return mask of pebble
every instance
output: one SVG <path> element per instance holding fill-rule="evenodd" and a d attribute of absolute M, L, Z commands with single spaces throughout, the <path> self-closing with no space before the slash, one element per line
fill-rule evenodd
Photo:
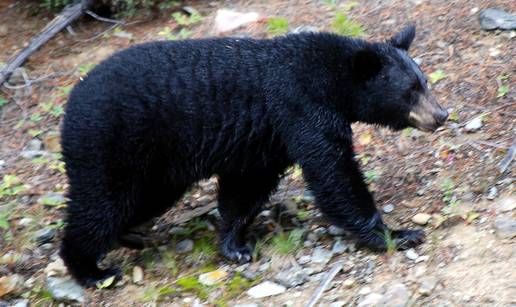
<path fill-rule="evenodd" d="M 348 279 L 347 279 L 343 281 L 343 285 L 344 287 L 349 289 L 350 288 L 354 287 L 355 284 L 355 280 L 350 278 Z"/>
<path fill-rule="evenodd" d="M 25 150 L 34 151 L 38 151 L 42 150 L 42 146 L 43 142 L 38 139 L 33 139 L 29 141 L 24 149 Z"/>
<path fill-rule="evenodd" d="M 516 197 L 514 196 L 510 196 L 502 198 L 495 204 L 497 212 L 501 213 L 513 211 L 515 208 L 516 210 Z"/>
<path fill-rule="evenodd" d="M 419 256 L 416 251 L 412 248 L 409 249 L 405 251 L 405 256 L 409 259 L 415 261 Z"/>
<path fill-rule="evenodd" d="M 39 157 L 47 155 L 47 153 L 46 151 L 38 150 L 23 150 L 20 154 L 21 157 L 25 159 L 29 159 L 30 160 Z"/>
<path fill-rule="evenodd" d="M 320 263 L 324 264 L 328 263 L 331 259 L 333 255 L 332 252 L 324 248 L 320 247 L 316 247 L 313 251 L 311 258 L 313 263 Z"/>
<path fill-rule="evenodd" d="M 248 295 L 253 298 L 256 299 L 272 296 L 280 294 L 285 292 L 286 288 L 283 286 L 270 281 L 265 281 L 249 289 L 247 292 Z"/>
<path fill-rule="evenodd" d="M 386 204 L 382 209 L 384 213 L 388 214 L 389 213 L 393 212 L 395 208 L 393 204 Z"/>
<path fill-rule="evenodd" d="M 430 214 L 422 213 L 418 213 L 412 217 L 412 222 L 419 225 L 426 225 L 430 219 L 431 217 L 431 215 Z"/>
<path fill-rule="evenodd" d="M 132 279 L 133 283 L 137 284 L 141 284 L 143 282 L 144 274 L 142 267 L 136 266 L 134 267 L 133 268 L 132 275 Z"/>
<path fill-rule="evenodd" d="M 432 276 L 430 277 L 423 278 L 420 285 L 418 291 L 421 295 L 427 296 L 430 295 L 436 286 L 438 282 L 438 278 Z"/>
<path fill-rule="evenodd" d="M 328 229 L 328 233 L 333 236 L 342 236 L 345 232 L 345 230 L 337 226 L 331 225 Z"/>
<path fill-rule="evenodd" d="M 187 253 L 193 250 L 194 244 L 193 240 L 187 239 L 186 239 L 182 241 L 178 242 L 175 249 L 176 253 L 183 254 Z"/>
<path fill-rule="evenodd" d="M 370 287 L 366 286 L 362 287 L 359 291 L 358 294 L 363 296 L 371 293 L 372 291 Z"/>
<path fill-rule="evenodd" d="M 303 255 L 305 256 L 301 256 L 298 260 L 298 263 L 302 265 L 309 263 L 311 260 L 311 256 L 307 255 Z"/>
<path fill-rule="evenodd" d="M 377 306 L 380 301 L 383 297 L 381 294 L 377 293 L 371 293 L 365 297 L 358 305 L 358 306 L 363 307 L 373 306 Z"/>
<path fill-rule="evenodd" d="M 45 273 L 47 277 L 56 276 L 62 276 L 66 274 L 67 270 L 66 266 L 64 264 L 63 259 L 59 257 L 54 261 L 50 263 L 45 267 L 44 272 Z"/>
<path fill-rule="evenodd" d="M 337 239 L 332 248 L 331 253 L 334 254 L 341 254 L 345 252 L 347 248 L 346 244 L 341 241 L 343 240 Z"/>
<path fill-rule="evenodd" d="M 29 305 L 29 300 L 27 299 L 23 299 L 15 301 L 12 305 L 8 305 L 11 307 L 28 307 Z"/>
<path fill-rule="evenodd" d="M 309 278 L 309 274 L 308 274 L 306 269 L 293 268 L 293 269 L 286 271 L 282 271 L 275 276 L 276 280 L 277 281 L 288 288 L 296 287 L 296 286 L 304 284 Z"/>
<path fill-rule="evenodd" d="M 512 30 L 516 29 L 516 15 L 511 14 L 503 10 L 495 8 L 489 8 L 481 11 L 479 15 L 479 19 L 480 25 L 483 30 L 492 30 L 497 29 L 508 30 Z"/>
<path fill-rule="evenodd" d="M 490 188 L 488 193 L 487 198 L 489 200 L 493 200 L 497 197 L 498 193 L 498 188 L 497 190 L 496 186 L 494 186 Z"/>
<path fill-rule="evenodd" d="M 18 226 L 21 227 L 26 227 L 30 225 L 31 223 L 32 225 L 33 220 L 32 218 L 27 217 L 20 219 L 18 222 Z"/>
<path fill-rule="evenodd" d="M 511 239 L 515 237 L 516 237 L 516 220 L 508 217 L 502 216 L 500 216 L 495 219 L 494 224 L 495 229 L 498 236 L 503 239 Z"/>
<path fill-rule="evenodd" d="M 474 132 L 478 130 L 482 127 L 482 116 L 477 116 L 466 124 L 465 129 L 468 132 Z"/>
<path fill-rule="evenodd" d="M 408 302 L 411 295 L 408 288 L 402 283 L 398 283 L 389 287 L 381 299 L 379 300 L 378 305 L 383 306 L 402 307 L 406 306 Z"/>
<path fill-rule="evenodd" d="M 121 38 L 127 39 L 130 40 L 133 38 L 133 34 L 129 32 L 125 31 L 114 31 L 113 35 L 116 37 Z"/>
<path fill-rule="evenodd" d="M 342 307 L 346 305 L 346 302 L 344 301 L 336 301 L 332 303 L 328 306 L 331 307 Z"/>
<path fill-rule="evenodd" d="M 49 192 L 37 199 L 38 204 L 49 205 L 58 205 L 66 203 L 66 199 L 63 193 Z"/>
<path fill-rule="evenodd" d="M 223 280 L 228 276 L 228 272 L 224 270 L 220 269 L 217 270 L 201 274 L 199 277 L 199 282 L 204 285 L 208 286 L 212 286 L 215 285 Z"/>
<path fill-rule="evenodd" d="M 71 301 L 75 301 L 80 303 L 84 303 L 84 292 L 83 288 L 70 278 L 48 277 L 46 281 L 47 288 L 50 293 L 54 299 L 58 300 Z"/>
<path fill-rule="evenodd" d="M 304 25 L 295 28 L 291 31 L 290 32 L 290 33 L 295 34 L 306 32 L 317 32 L 318 30 L 318 28 L 313 26 L 308 25 Z"/>
<path fill-rule="evenodd" d="M 169 234 L 172 235 L 182 235 L 186 233 L 187 229 L 183 227 L 173 227 L 169 230 Z"/>
<path fill-rule="evenodd" d="M 44 244 L 52 242 L 54 238 L 56 233 L 55 229 L 49 228 L 48 227 L 39 230 L 35 232 L 34 236 L 38 246 L 40 246 Z"/>

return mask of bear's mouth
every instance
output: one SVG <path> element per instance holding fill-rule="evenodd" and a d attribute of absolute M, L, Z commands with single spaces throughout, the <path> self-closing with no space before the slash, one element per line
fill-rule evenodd
<path fill-rule="evenodd" d="M 430 93 L 425 93 L 420 96 L 419 103 L 415 105 L 409 113 L 408 117 L 408 121 L 410 125 L 422 131 L 429 132 L 435 131 L 438 127 L 442 126 L 448 117 L 448 112 L 438 104 L 436 100 Z"/>

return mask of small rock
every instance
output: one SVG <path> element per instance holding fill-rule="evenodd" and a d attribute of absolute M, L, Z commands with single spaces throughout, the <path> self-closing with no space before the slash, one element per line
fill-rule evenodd
<path fill-rule="evenodd" d="M 477 116 L 466 124 L 465 129 L 465 131 L 470 132 L 474 132 L 478 130 L 482 127 L 482 116 Z"/>
<path fill-rule="evenodd" d="M 495 219 L 494 224 L 495 229 L 498 236 L 503 239 L 511 239 L 515 237 L 516 237 L 516 220 L 513 219 L 508 217 L 502 216 L 500 216 Z"/>
<path fill-rule="evenodd" d="M 38 139 L 33 139 L 29 141 L 25 147 L 24 150 L 33 151 L 38 151 L 42 150 L 42 142 Z"/>
<path fill-rule="evenodd" d="M 260 15 L 256 12 L 242 13 L 231 10 L 225 9 L 219 9 L 216 14 L 215 21 L 215 32 L 220 33 L 231 31 L 241 27 L 250 23 L 256 22 L 260 19 Z"/>
<path fill-rule="evenodd" d="M 20 155 L 22 158 L 31 160 L 35 158 L 44 156 L 48 154 L 46 151 L 38 150 L 23 150 L 20 154 Z"/>
<path fill-rule="evenodd" d="M 71 301 L 75 301 L 80 303 L 84 302 L 84 289 L 73 280 L 69 278 L 48 277 L 46 281 L 48 291 L 49 291 L 54 299 L 58 300 Z"/>
<path fill-rule="evenodd" d="M 331 307 L 342 307 L 346 305 L 346 302 L 344 301 L 336 301 L 332 303 L 328 306 Z"/>
<path fill-rule="evenodd" d="M 514 196 L 510 196 L 502 198 L 495 204 L 497 212 L 501 213 L 513 211 L 515 208 L 516 210 L 516 197 Z"/>
<path fill-rule="evenodd" d="M 306 26 L 300 26 L 293 29 L 290 33 L 295 34 L 306 32 L 317 32 L 319 28 L 312 26 L 307 25 L 309 26 L 304 25 Z"/>
<path fill-rule="evenodd" d="M 26 227 L 33 223 L 33 219 L 29 217 L 27 217 L 20 219 L 18 222 L 18 226 L 21 227 Z"/>
<path fill-rule="evenodd" d="M 366 286 L 362 287 L 359 291 L 358 294 L 363 296 L 366 295 L 370 294 L 372 291 L 370 287 Z"/>
<path fill-rule="evenodd" d="M 169 234 L 174 235 L 182 235 L 186 233 L 187 231 L 187 229 L 183 227 L 173 227 L 169 230 Z"/>
<path fill-rule="evenodd" d="M 11 305 L 8 306 L 12 307 L 28 307 L 29 305 L 29 300 L 27 299 L 22 299 L 21 300 L 17 300 Z"/>
<path fill-rule="evenodd" d="M 346 288 L 351 289 L 349 288 L 353 288 L 355 284 L 355 280 L 350 278 L 345 280 L 344 280 L 342 285 Z"/>
<path fill-rule="evenodd" d="M 307 255 L 303 255 L 305 256 L 301 256 L 298 260 L 298 263 L 302 265 L 309 263 L 311 260 L 311 256 Z"/>
<path fill-rule="evenodd" d="M 47 277 L 54 276 L 62 276 L 66 274 L 67 270 L 66 266 L 65 266 L 63 261 L 59 256 L 56 260 L 48 264 L 44 270 L 44 274 L 45 273 Z"/>
<path fill-rule="evenodd" d="M 194 244 L 193 240 L 187 239 L 186 239 L 182 241 L 178 242 L 175 249 L 176 253 L 183 254 L 187 253 L 193 250 Z"/>
<path fill-rule="evenodd" d="M 512 30 L 516 29 L 516 15 L 511 14 L 502 10 L 494 8 L 489 8 L 481 11 L 479 15 L 479 19 L 480 25 L 483 30 L 492 30 L 497 29 L 508 30 Z"/>
<path fill-rule="evenodd" d="M 347 248 L 346 244 L 341 241 L 343 240 L 337 239 L 334 245 L 333 245 L 331 253 L 334 254 L 341 254 L 345 252 Z"/>
<path fill-rule="evenodd" d="M 248 295 L 253 298 L 256 299 L 272 296 L 280 294 L 285 292 L 286 290 L 285 286 L 279 285 L 270 281 L 265 281 L 249 289 L 247 292 Z"/>
<path fill-rule="evenodd" d="M 386 204 L 382 209 L 384 213 L 388 214 L 389 213 L 393 212 L 395 208 L 393 204 Z"/>
<path fill-rule="evenodd" d="M 427 296 L 431 294 L 435 287 L 436 287 L 438 280 L 436 277 L 430 276 L 432 277 L 427 277 L 422 280 L 419 288 L 418 291 L 421 295 Z"/>
<path fill-rule="evenodd" d="M 487 199 L 492 200 L 493 200 L 497 197 L 498 193 L 498 190 L 496 186 L 494 186 L 490 188 L 489 191 L 488 196 L 487 194 Z"/>
<path fill-rule="evenodd" d="M 48 227 L 39 230 L 35 232 L 34 236 L 37 243 L 40 246 L 44 244 L 52 242 L 54 238 L 56 233 L 55 229 L 49 228 Z"/>
<path fill-rule="evenodd" d="M 406 306 L 408 302 L 411 295 L 408 288 L 403 284 L 399 283 L 393 285 L 389 287 L 383 297 L 379 300 L 378 305 L 383 306 L 402 307 Z"/>
<path fill-rule="evenodd" d="M 64 195 L 62 193 L 50 192 L 46 194 L 37 199 L 38 204 L 53 206 L 61 205 L 66 203 L 66 199 Z"/>
<path fill-rule="evenodd" d="M 409 259 L 415 261 L 419 256 L 416 251 L 412 248 L 409 249 L 405 251 L 405 256 Z"/>
<path fill-rule="evenodd" d="M 286 271 L 282 271 L 275 276 L 276 280 L 281 284 L 289 288 L 295 287 L 303 284 L 309 279 L 309 275 L 306 270 L 301 270 L 298 268 L 293 268 L 293 269 Z"/>
<path fill-rule="evenodd" d="M 358 306 L 362 307 L 377 306 L 380 301 L 383 297 L 381 294 L 377 293 L 371 293 L 365 297 L 358 305 Z"/>
<path fill-rule="evenodd" d="M 228 272 L 224 270 L 220 269 L 214 271 L 201 274 L 199 277 L 199 282 L 204 285 L 208 286 L 212 286 L 220 282 L 225 279 L 228 275 Z"/>
<path fill-rule="evenodd" d="M 328 232 L 325 227 L 320 227 L 316 228 L 313 232 L 319 239 L 321 237 Z"/>
<path fill-rule="evenodd" d="M 337 226 L 331 225 L 328 229 L 328 233 L 333 236 L 342 236 L 345 232 L 345 230 Z"/>
<path fill-rule="evenodd" d="M 331 259 L 332 257 L 332 252 L 324 248 L 320 247 L 316 247 L 313 252 L 311 257 L 313 263 L 320 263 L 324 264 L 328 263 Z"/>
<path fill-rule="evenodd" d="M 143 282 L 144 274 L 142 267 L 136 266 L 134 267 L 133 268 L 132 275 L 132 279 L 133 283 L 137 284 L 141 284 Z"/>
<path fill-rule="evenodd" d="M 113 34 L 115 37 L 122 38 L 130 40 L 133 38 L 133 34 L 129 32 L 125 31 L 115 31 Z"/>
<path fill-rule="evenodd" d="M 305 190 L 304 194 L 303 192 L 302 200 L 305 202 L 313 202 L 315 201 L 315 197 L 312 191 L 308 190 Z"/>
<path fill-rule="evenodd" d="M 427 255 L 422 255 L 424 256 L 420 256 L 415 260 L 415 264 L 416 263 L 424 262 L 429 260 L 429 256 Z"/>
<path fill-rule="evenodd" d="M 430 214 L 422 213 L 418 213 L 412 217 L 412 221 L 416 224 L 421 225 L 426 225 L 430 219 L 431 217 L 431 215 Z"/>
<path fill-rule="evenodd" d="M 22 276 L 17 274 L 13 274 L 13 275 L 4 276 L 0 277 L 0 298 L 1 298 L 8 295 L 18 291 L 20 287 L 23 283 L 23 278 Z"/>
<path fill-rule="evenodd" d="M 8 33 L 8 29 L 7 25 L 2 24 L 1 26 L 0 24 L 0 37 L 3 37 L 7 35 Z"/>

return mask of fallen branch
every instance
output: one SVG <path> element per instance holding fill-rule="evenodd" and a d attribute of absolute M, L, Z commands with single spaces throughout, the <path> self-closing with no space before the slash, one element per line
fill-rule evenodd
<path fill-rule="evenodd" d="M 90 6 L 93 2 L 93 0 L 81 0 L 80 2 L 70 6 L 65 7 L 63 11 L 48 24 L 35 38 L 31 40 L 28 46 L 21 50 L 19 54 L 12 59 L 8 61 L 4 68 L 0 72 L 0 86 L 8 79 L 15 69 L 21 66 L 32 54 L 64 28 L 65 28 L 72 22 L 83 14 Z"/>
<path fill-rule="evenodd" d="M 315 306 L 318 301 L 321 297 L 324 292 L 327 288 L 330 282 L 334 279 L 338 272 L 342 270 L 343 268 L 343 264 L 339 262 L 338 261 L 326 275 L 320 285 L 314 293 L 310 300 L 307 304 L 306 307 L 311 307 Z"/>

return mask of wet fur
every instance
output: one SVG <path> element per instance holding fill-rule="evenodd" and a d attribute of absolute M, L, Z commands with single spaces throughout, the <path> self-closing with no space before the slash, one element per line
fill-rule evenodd
<path fill-rule="evenodd" d="M 222 217 L 220 252 L 230 260 L 249 261 L 251 249 L 245 242 L 245 231 L 275 188 L 284 170 L 294 163 L 299 163 L 319 208 L 330 221 L 353 232 L 361 242 L 374 249 L 383 250 L 387 247 L 382 236 L 387 229 L 376 209 L 353 153 L 351 122 L 360 121 L 401 129 L 407 126 L 406 117 L 411 108 L 410 94 L 412 83 L 419 76 L 402 52 L 391 43 L 374 43 L 327 34 L 308 34 L 304 33 L 270 40 L 236 39 L 231 38 L 160 42 L 139 45 L 117 53 L 99 65 L 73 89 L 67 106 L 62 133 L 63 153 L 70 185 L 67 215 L 61 254 L 72 275 L 85 285 L 90 286 L 118 271 L 98 269 L 97 262 L 129 228 L 165 213 L 194 182 L 215 174 L 219 176 L 219 210 Z M 400 246 L 410 246 L 421 243 L 424 235 L 418 231 L 393 232 Z"/>

